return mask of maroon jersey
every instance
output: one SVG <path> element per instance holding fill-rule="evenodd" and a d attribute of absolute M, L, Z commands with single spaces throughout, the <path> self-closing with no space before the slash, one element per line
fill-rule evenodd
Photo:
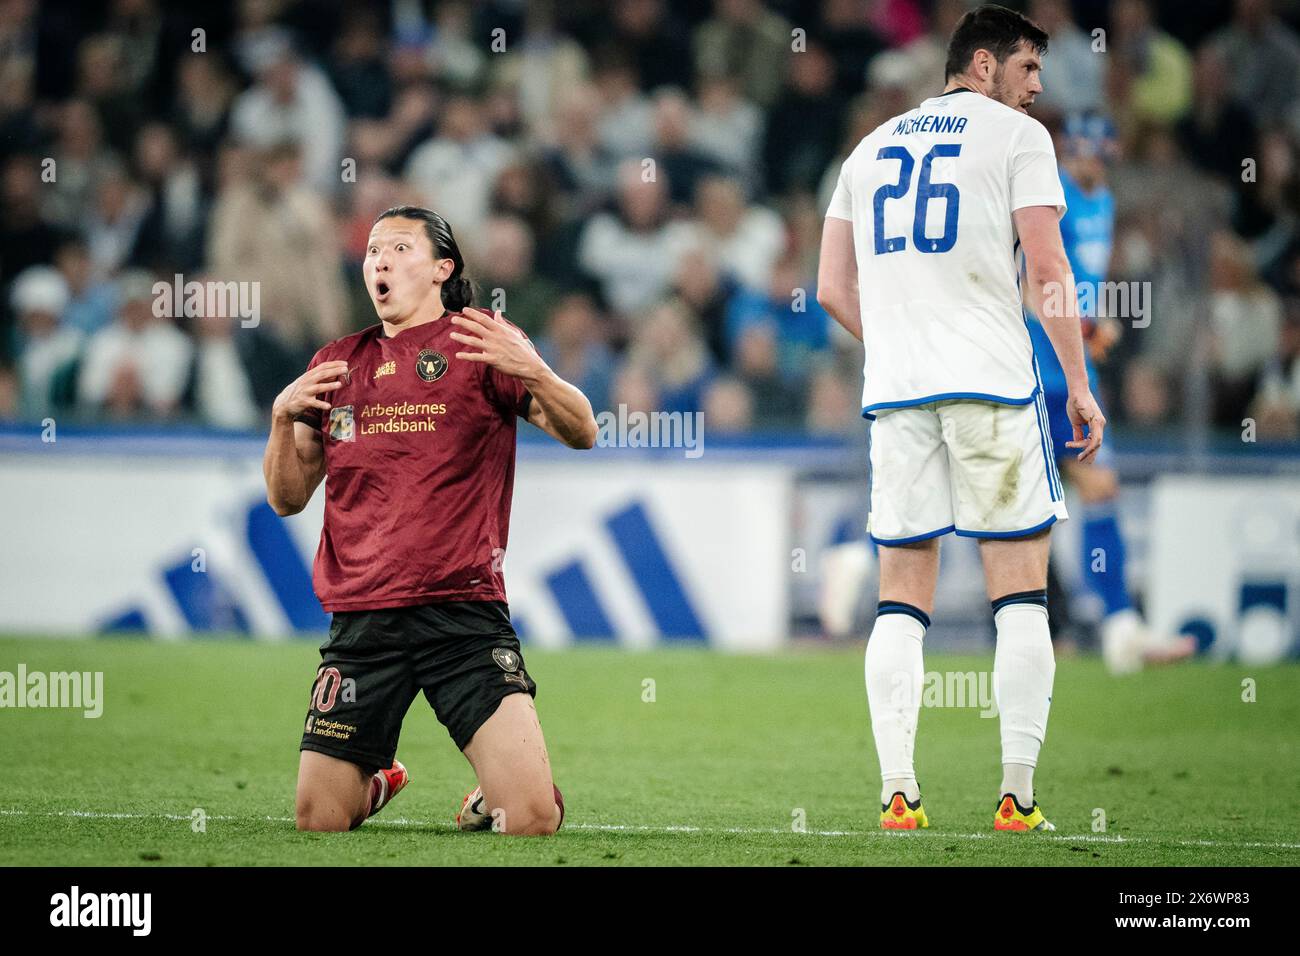
<path fill-rule="evenodd" d="M 332 406 L 328 413 L 313 409 L 297 419 L 318 428 L 324 449 L 326 502 L 323 529 L 314 567 L 314 589 L 326 611 L 372 610 L 449 600 L 506 600 L 501 568 L 507 541 L 515 464 L 516 416 L 526 416 L 531 399 L 522 382 L 483 363 L 455 359 L 456 352 L 467 348 L 449 337 L 455 327 L 447 316 L 388 337 L 381 324 L 333 342 L 318 350 L 308 368 L 333 359 L 348 362 L 348 374 L 340 388 L 320 396 Z"/>

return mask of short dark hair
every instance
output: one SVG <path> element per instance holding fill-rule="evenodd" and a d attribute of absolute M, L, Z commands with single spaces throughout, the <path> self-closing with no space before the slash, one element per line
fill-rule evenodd
<path fill-rule="evenodd" d="M 1032 21 L 1018 12 L 996 4 L 986 4 L 965 14 L 959 21 L 949 42 L 945 67 L 945 81 L 966 71 L 975 52 L 980 49 L 988 49 L 1000 64 L 1017 49 L 1022 41 L 1027 42 L 1039 56 L 1045 55 L 1048 47 L 1048 34 Z"/>
<path fill-rule="evenodd" d="M 409 205 L 403 205 L 387 209 L 377 217 L 376 223 L 389 218 L 404 218 L 422 221 L 436 258 L 450 258 L 454 264 L 453 271 L 441 288 L 441 296 L 444 307 L 453 312 L 459 312 L 472 303 L 474 291 L 472 282 L 463 275 L 464 260 L 449 224 L 439 213 L 424 207 Z"/>

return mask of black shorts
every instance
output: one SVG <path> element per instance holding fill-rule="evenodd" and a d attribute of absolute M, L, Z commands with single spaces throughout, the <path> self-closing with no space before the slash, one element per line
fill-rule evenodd
<path fill-rule="evenodd" d="M 391 766 L 395 756 L 403 718 L 420 690 L 458 747 L 463 750 L 480 726 L 494 713 L 502 698 L 514 693 L 536 694 L 536 685 L 525 671 L 519 641 L 510 622 L 507 606 L 501 602 L 470 601 L 440 603 L 369 611 L 335 612 L 327 640 L 320 646 L 322 661 L 312 687 L 312 698 L 300 750 L 312 750 L 355 763 L 368 773 Z"/>

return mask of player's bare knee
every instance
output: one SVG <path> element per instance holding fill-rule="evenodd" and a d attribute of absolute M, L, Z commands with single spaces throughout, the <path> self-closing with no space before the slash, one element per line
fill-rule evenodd
<path fill-rule="evenodd" d="M 560 811 L 552 796 L 530 797 L 513 802 L 495 810 L 493 815 L 500 832 L 510 835 L 527 836 L 552 835 L 557 831 L 560 819 Z"/>
<path fill-rule="evenodd" d="M 354 827 L 353 823 L 341 808 L 313 797 L 300 795 L 296 804 L 296 830 L 307 832 L 344 832 Z"/>

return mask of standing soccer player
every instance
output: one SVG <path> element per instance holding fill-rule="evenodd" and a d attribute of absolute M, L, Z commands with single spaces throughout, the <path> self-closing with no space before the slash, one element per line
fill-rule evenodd
<path fill-rule="evenodd" d="M 402 206 L 383 212 L 371 230 L 363 272 L 380 324 L 323 346 L 302 376 L 276 397 L 264 465 L 269 502 L 280 516 L 299 513 L 326 477 L 326 513 L 314 569 L 315 591 L 332 618 L 302 738 L 296 804 L 298 829 L 343 832 L 361 825 L 407 785 L 407 771 L 395 758 L 403 717 L 420 690 L 473 767 L 479 786 L 465 798 L 457 822 L 462 829 L 495 829 L 514 834 L 551 834 L 561 825 L 563 811 L 532 697 L 536 692 L 510 621 L 501 569 L 507 543 L 515 461 L 516 419 L 521 416 L 572 448 L 591 448 L 597 429 L 590 404 L 580 391 L 555 375 L 520 331 L 496 314 L 468 308 L 473 294 L 457 244 L 443 217 L 425 208 Z"/>
<path fill-rule="evenodd" d="M 880 601 L 864 659 L 867 695 L 882 778 L 882 828 L 907 829 L 929 826 L 912 763 L 923 681 L 922 640 L 930 621 L 939 563 L 938 537 L 950 532 L 978 539 L 997 632 L 994 679 L 1001 724 L 1003 775 L 994 817 L 995 830 L 1052 830 L 1034 798 L 1033 776 L 1046 728 L 1055 671 L 1045 594 L 1050 525 L 1067 516 L 1053 459 L 1038 375 L 1022 305 L 1038 311 L 1062 367 L 1069 391 L 1066 408 L 1080 460 L 1092 460 L 1101 444 L 1105 420 L 1089 389 L 1073 283 L 1058 224 L 1065 206 L 1050 135 L 1026 110 L 1040 91 L 1039 71 L 1048 36 L 1025 16 L 987 4 L 961 18 L 948 45 L 945 91 L 869 133 L 845 162 L 824 223 L 817 300 L 865 346 L 863 415 L 872 419 L 869 533 L 879 546 Z M 1021 287 L 1016 255 L 1024 249 L 1026 280 Z"/>

